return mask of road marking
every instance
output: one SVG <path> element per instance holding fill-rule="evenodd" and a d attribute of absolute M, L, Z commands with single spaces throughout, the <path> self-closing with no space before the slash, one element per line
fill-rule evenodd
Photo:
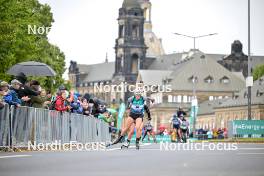
<path fill-rule="evenodd" d="M 10 155 L 8 156 L 0 156 L 0 159 L 9 158 L 16 158 L 25 157 L 29 157 L 33 155 Z"/>
<path fill-rule="evenodd" d="M 122 150 L 121 147 L 121 146 L 117 148 L 114 148 L 106 149 L 106 151 L 113 151 L 118 150 Z M 140 146 L 148 146 L 152 144 L 150 143 L 146 143 L 144 144 L 140 144 Z M 131 146 L 128 147 L 130 148 L 134 148 L 137 146 L 133 145 Z M 124 148 L 124 150 L 125 150 L 125 149 Z"/>
<path fill-rule="evenodd" d="M 264 148 L 238 148 L 238 150 L 264 150 Z"/>
<path fill-rule="evenodd" d="M 264 155 L 264 153 L 237 153 L 237 155 Z"/>

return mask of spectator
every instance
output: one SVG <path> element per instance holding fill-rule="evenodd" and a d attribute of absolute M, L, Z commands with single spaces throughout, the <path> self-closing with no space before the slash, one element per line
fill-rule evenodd
<path fill-rule="evenodd" d="M 114 121 L 113 117 L 111 113 L 112 112 L 110 112 L 106 110 L 104 113 L 98 115 L 98 119 L 102 120 L 110 125 L 112 121 L 113 122 Z"/>
<path fill-rule="evenodd" d="M 83 112 L 83 107 L 82 107 L 80 102 L 78 98 L 79 97 L 81 96 L 78 94 L 74 94 L 74 98 L 72 102 L 70 104 L 71 108 L 71 112 L 74 113 L 82 114 Z"/>
<path fill-rule="evenodd" d="M 228 131 L 225 127 L 223 131 L 224 138 L 228 138 Z"/>
<path fill-rule="evenodd" d="M 40 95 L 31 95 L 31 99 L 30 106 L 36 108 L 42 108 L 44 103 L 46 100 L 47 99 L 42 99 Z M 34 80 L 33 79 L 30 83 L 30 87 L 33 91 L 37 92 L 41 92 L 41 90 L 40 83 L 38 81 Z"/>
<path fill-rule="evenodd" d="M 66 92 L 61 92 L 63 93 L 58 94 L 55 101 L 55 110 L 63 112 L 70 110 L 72 108 L 69 106 L 65 106 L 66 96 Z"/>
<path fill-rule="evenodd" d="M 47 109 L 49 109 L 49 107 L 51 103 L 51 94 L 47 94 L 46 90 L 42 89 L 44 90 L 41 90 L 40 96 L 40 100 L 41 98 L 43 102 L 44 102 L 42 108 Z"/>
<path fill-rule="evenodd" d="M 183 110 L 180 106 L 177 112 L 177 116 L 178 118 L 182 116 L 183 117 L 184 117 L 186 116 L 186 112 L 184 111 Z"/>
<path fill-rule="evenodd" d="M 22 103 L 20 99 L 18 98 L 17 93 L 13 90 L 9 90 L 9 86 L 7 82 L 3 81 L 0 84 L 0 88 L 2 92 L 3 96 L 4 94 L 3 99 L 5 102 L 6 103 L 10 105 L 13 105 L 17 107 L 21 106 L 21 102 Z"/>
<path fill-rule="evenodd" d="M 11 90 L 15 91 L 18 97 L 19 97 L 18 94 L 22 84 L 21 82 L 15 79 L 11 81 L 11 85 L 10 90 Z M 21 103 L 22 105 L 26 102 L 30 101 L 30 98 L 28 96 L 25 96 L 20 98 L 21 99 Z"/>
<path fill-rule="evenodd" d="M 4 104 L 0 99 L 0 110 L 4 108 Z"/>
<path fill-rule="evenodd" d="M 208 139 L 212 139 L 213 137 L 213 131 L 211 129 L 207 131 L 207 133 Z"/>
<path fill-rule="evenodd" d="M 25 85 L 25 84 L 27 81 L 27 79 L 25 74 L 21 72 L 22 73 L 19 73 L 16 77 L 16 79 L 24 85 Z"/>
<path fill-rule="evenodd" d="M 51 102 L 49 106 L 49 109 L 52 110 L 56 110 L 55 106 L 58 95 L 59 96 L 63 94 L 61 93 L 65 93 L 66 97 L 68 97 L 68 92 L 64 85 L 60 85 L 62 86 L 59 86 L 58 91 L 57 89 L 56 95 L 51 96 L 50 100 Z M 65 100 L 65 104 L 63 104 L 69 106 L 69 102 L 68 104 Z"/>
<path fill-rule="evenodd" d="M 220 127 L 217 132 L 218 136 L 218 139 L 223 139 L 224 138 L 223 133 L 223 131 Z"/>
<path fill-rule="evenodd" d="M 3 96 L 5 95 L 5 92 L 1 90 L 0 91 L 0 108 L 1 110 L 4 106 Z M 1 84 L 1 80 L 0 82 Z"/>
<path fill-rule="evenodd" d="M 30 87 L 30 83 L 27 79 L 24 73 L 20 73 L 16 78 L 21 84 L 20 88 L 18 89 L 20 90 L 16 90 L 17 93 L 19 98 L 22 99 L 22 97 L 28 97 L 30 98 L 32 96 L 38 96 L 40 92 L 32 90 Z M 21 105 L 30 106 L 31 103 L 30 100 L 28 101 L 23 101 L 25 102 Z"/>
<path fill-rule="evenodd" d="M 92 108 L 91 104 L 89 104 L 86 98 L 83 98 L 81 104 L 81 105 L 83 108 L 83 115 L 85 115 L 90 116 L 92 112 Z"/>
<path fill-rule="evenodd" d="M 217 129 L 213 129 L 213 137 L 215 140 L 218 136 Z"/>

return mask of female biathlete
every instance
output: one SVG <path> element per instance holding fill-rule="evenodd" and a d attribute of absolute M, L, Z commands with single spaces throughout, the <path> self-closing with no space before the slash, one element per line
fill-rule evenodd
<path fill-rule="evenodd" d="M 157 143 L 157 141 L 155 135 L 153 131 L 153 127 L 150 122 L 151 121 L 147 122 L 145 126 L 144 127 L 144 134 L 142 140 L 143 142 L 144 140 L 144 139 L 148 134 L 148 142 L 150 140 L 149 137 L 150 136 L 152 136 L 154 142 Z"/>
<path fill-rule="evenodd" d="M 129 133 L 128 131 L 128 136 L 127 140 L 121 147 L 121 148 L 125 148 L 123 147 L 128 148 L 130 146 L 130 142 L 132 137 L 134 133 L 135 125 L 136 127 L 135 123 L 133 123 L 130 128 Z M 144 108 L 147 114 L 147 118 L 148 122 L 146 123 L 150 123 L 151 119 L 151 115 L 149 109 L 147 105 L 145 105 Z M 142 122 L 141 129 L 141 133 L 143 128 L 144 127 Z M 151 99 L 150 99 L 153 103 L 155 101 Z M 149 99 L 148 97 L 147 99 Z M 142 140 L 143 142 L 143 139 Z"/>
<path fill-rule="evenodd" d="M 139 142 L 141 138 L 142 129 L 143 125 L 143 120 L 145 109 L 145 105 L 147 98 L 143 97 L 139 91 L 136 91 L 134 96 L 133 96 L 128 99 L 128 103 L 127 108 L 129 111 L 129 117 L 127 118 L 125 128 L 122 129 L 121 134 L 117 139 L 113 141 L 111 145 L 113 145 L 119 143 L 124 137 L 127 132 L 127 131 L 132 129 L 131 126 L 133 126 L 135 123 L 136 131 L 136 149 L 139 149 Z M 131 135 L 130 139 L 132 137 Z"/>

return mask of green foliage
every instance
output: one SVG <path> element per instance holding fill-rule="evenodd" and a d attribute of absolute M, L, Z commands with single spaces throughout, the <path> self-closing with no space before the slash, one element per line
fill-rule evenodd
<path fill-rule="evenodd" d="M 264 65 L 260 65 L 258 66 L 254 69 L 253 74 L 254 81 L 257 80 L 263 76 L 264 76 Z"/>
<path fill-rule="evenodd" d="M 69 81 L 65 81 L 67 82 L 63 82 L 65 83 L 63 84 L 67 90 L 71 90 L 73 88 L 71 82 Z"/>
<path fill-rule="evenodd" d="M 48 89 L 52 88 L 53 89 L 64 82 L 62 76 L 65 70 L 65 56 L 58 47 L 53 45 L 48 42 L 47 34 L 36 34 L 28 33 L 28 25 L 41 27 L 43 26 L 48 27 L 52 27 L 53 17 L 50 7 L 46 4 L 45 5 L 41 4 L 36 0 L 0 0 L 0 69 L 0 79 L 3 80 L 9 81 L 13 78 L 11 76 L 6 74 L 7 70 L 12 66 L 17 63 L 27 61 L 35 61 L 42 62 L 47 64 L 53 68 L 57 74 L 57 76 L 52 78 L 44 77 L 45 78 L 35 78 L 40 81 L 43 86 Z"/>

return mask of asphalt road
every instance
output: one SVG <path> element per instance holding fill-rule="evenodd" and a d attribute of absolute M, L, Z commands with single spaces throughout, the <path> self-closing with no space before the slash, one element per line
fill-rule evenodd
<path fill-rule="evenodd" d="M 145 144 L 140 150 L 136 150 L 133 145 L 130 149 L 120 150 L 120 146 L 113 146 L 109 151 L 86 151 L 74 152 L 70 151 L 66 152 L 58 151 L 54 152 L 30 152 L 8 153 L 0 153 L 0 176 L 45 176 L 49 175 L 60 176 L 80 175 L 93 176 L 115 175 L 116 176 L 136 175 L 153 176 L 172 176 L 170 175 L 184 176 L 264 176 L 264 144 L 239 144 L 237 150 L 227 151 L 210 150 L 208 149 L 196 151 L 198 150 L 169 150 L 171 151 L 160 150 L 160 144 Z"/>

